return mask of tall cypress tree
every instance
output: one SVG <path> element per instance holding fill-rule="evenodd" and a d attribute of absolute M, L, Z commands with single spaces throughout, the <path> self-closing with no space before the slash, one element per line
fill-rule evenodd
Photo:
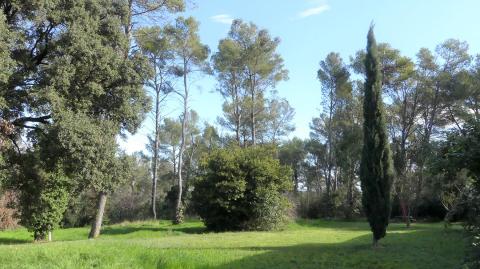
<path fill-rule="evenodd" d="M 365 62 L 366 76 L 364 102 L 364 143 L 361 162 L 360 175 L 362 191 L 362 201 L 373 235 L 373 245 L 377 247 L 379 239 L 385 237 L 390 215 L 390 194 L 393 177 L 393 166 L 386 129 L 384 114 L 385 114 L 381 95 L 382 85 L 382 81 L 379 63 L 377 47 L 372 26 L 371 25 L 367 39 L 367 53 Z"/>

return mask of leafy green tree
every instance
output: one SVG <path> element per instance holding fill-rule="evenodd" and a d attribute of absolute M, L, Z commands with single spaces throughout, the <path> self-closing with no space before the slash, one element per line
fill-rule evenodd
<path fill-rule="evenodd" d="M 180 120 L 176 120 L 169 118 L 165 118 L 164 122 L 161 126 L 159 135 L 161 143 L 160 148 L 162 154 L 168 161 L 172 167 L 172 178 L 174 185 L 177 179 L 178 167 L 178 149 L 180 144 L 181 136 L 181 130 L 182 126 Z"/>
<path fill-rule="evenodd" d="M 185 0 L 122 0 L 121 2 L 124 6 L 126 11 L 125 18 L 123 22 L 123 28 L 126 35 L 130 44 L 132 40 L 132 33 L 136 31 L 135 26 L 140 25 L 147 20 L 152 20 L 156 22 L 161 18 L 171 13 L 175 13 L 184 11 L 185 7 Z M 127 53 L 129 52 L 127 49 Z"/>
<path fill-rule="evenodd" d="M 118 130 L 114 122 L 97 119 L 94 119 L 81 113 L 74 113 L 65 111 L 61 114 L 56 114 L 54 119 L 55 123 L 49 127 L 48 134 L 49 138 L 41 141 L 42 152 L 42 157 L 49 166 L 54 166 L 61 163 L 64 172 L 74 183 L 73 188 L 77 191 L 87 189 L 93 189 L 98 196 L 97 210 L 92 225 L 90 236 L 93 239 L 99 235 L 106 203 L 107 195 L 111 192 L 128 177 L 128 169 L 123 169 L 123 165 L 117 154 L 118 148 L 115 138 Z"/>
<path fill-rule="evenodd" d="M 294 131 L 296 127 L 292 123 L 293 118 L 295 114 L 295 110 L 291 107 L 289 103 L 286 99 L 274 95 L 266 101 L 265 111 L 262 116 L 258 121 L 260 124 L 258 129 L 260 132 L 259 136 L 264 143 L 267 142 L 277 144 L 280 139 L 284 138 Z"/>
<path fill-rule="evenodd" d="M 195 183 L 192 199 L 197 213 L 201 216 L 208 229 L 216 231 L 231 230 L 269 230 L 278 228 L 285 223 L 287 216 L 287 211 L 290 206 L 287 198 L 283 195 L 286 191 L 290 191 L 292 186 L 290 168 L 280 165 L 279 161 L 273 157 L 275 153 L 270 149 L 258 147 L 241 148 L 236 147 L 214 150 L 201 161 L 199 177 Z"/>
<path fill-rule="evenodd" d="M 305 147 L 305 142 L 298 138 L 294 138 L 282 144 L 279 148 L 279 159 L 282 164 L 290 166 L 292 168 L 293 172 L 294 192 L 298 194 L 300 184 L 300 180 L 302 165 L 305 160 L 307 153 Z"/>
<path fill-rule="evenodd" d="M 352 85 L 350 81 L 350 74 L 347 67 L 338 53 L 330 53 L 325 60 L 320 62 L 320 68 L 318 71 L 318 78 L 322 85 L 322 89 L 323 101 L 322 105 L 323 111 L 319 118 L 314 118 L 311 125 L 313 137 L 317 139 L 324 139 L 327 152 L 327 166 L 325 172 L 325 179 L 327 203 L 331 205 L 332 191 L 336 190 L 338 185 L 337 172 L 337 164 L 335 155 L 338 137 L 336 134 L 340 120 L 338 117 L 345 108 L 348 100 L 352 98 Z"/>
<path fill-rule="evenodd" d="M 146 86 L 153 91 L 154 109 L 154 119 L 155 129 L 153 137 L 152 158 L 152 186 L 151 203 L 153 218 L 157 218 L 156 201 L 157 183 L 158 177 L 157 172 L 159 164 L 159 151 L 160 145 L 159 138 L 160 126 L 161 122 L 160 117 L 161 106 L 167 95 L 173 91 L 171 80 L 172 71 L 171 73 L 172 61 L 174 56 L 171 47 L 171 41 L 165 30 L 158 26 L 148 27 L 142 27 L 139 29 L 134 29 L 135 25 L 141 24 L 140 21 L 146 19 L 159 19 L 170 13 L 174 13 L 184 11 L 185 7 L 185 0 L 128 0 L 128 10 L 127 19 L 124 28 L 130 44 L 131 42 L 131 33 L 134 32 L 135 42 L 140 48 L 142 52 L 148 59 L 154 70 L 154 77 L 146 82 Z"/>
<path fill-rule="evenodd" d="M 185 154 L 184 165 L 185 169 L 183 170 L 184 176 L 184 183 L 187 188 L 190 183 L 191 178 L 192 174 L 194 174 L 196 166 L 197 157 L 200 152 L 199 147 L 201 143 L 201 131 L 198 125 L 199 116 L 194 110 L 190 110 L 188 115 L 189 121 L 186 130 L 186 134 L 185 149 L 184 156 Z"/>
<path fill-rule="evenodd" d="M 210 52 L 209 47 L 201 43 L 198 33 L 199 23 L 191 17 L 187 18 L 180 17 L 175 20 L 175 25 L 167 27 L 166 31 L 172 37 L 172 45 L 174 56 L 178 62 L 176 66 L 176 74 L 183 78 L 183 86 L 182 90 L 175 90 L 175 93 L 179 95 L 182 100 L 182 114 L 180 118 L 182 123 L 181 134 L 181 139 L 178 156 L 178 189 L 179 187 L 174 223 L 178 224 L 183 222 L 183 209 L 182 204 L 183 182 L 183 178 L 184 152 L 186 147 L 187 135 L 187 128 L 188 122 L 190 90 L 189 85 L 189 77 L 194 73 L 200 71 L 207 71 L 206 61 Z"/>
<path fill-rule="evenodd" d="M 11 58 L 10 53 L 13 48 L 14 43 L 13 42 L 14 40 L 12 32 L 8 29 L 5 16 L 3 12 L 0 12 L 0 112 L 8 108 L 7 103 L 5 97 L 7 96 L 5 90 L 6 89 L 5 84 L 8 82 L 9 78 L 13 72 L 14 65 L 14 60 Z M 13 126 L 6 120 L 3 117 L 3 112 L 0 117 L 0 165 L 2 168 L 5 164 L 4 155 L 6 151 L 9 146 L 9 137 L 14 131 Z M 0 187 L 1 185 L 2 179 L 6 179 L 0 176 Z M 6 175 L 4 174 L 5 169 L 1 169 L 2 171 L 2 175 Z"/>
<path fill-rule="evenodd" d="M 151 172 L 149 155 L 147 156 L 138 152 L 131 155 L 122 153 L 120 155 L 120 162 L 123 166 L 121 171 L 125 174 L 121 175 L 123 179 L 121 183 L 116 187 L 114 192 L 110 196 L 108 209 L 106 207 L 106 216 L 110 223 L 116 223 L 128 220 L 128 221 L 143 220 L 149 218 L 151 214 L 150 196 L 147 194 L 151 193 Z M 164 195 L 161 182 L 160 181 L 158 196 Z"/>
<path fill-rule="evenodd" d="M 307 193 L 314 191 L 318 193 L 324 191 L 324 186 L 321 182 L 325 182 L 325 172 L 327 169 L 327 154 L 326 145 L 322 143 L 316 139 L 309 139 L 305 142 L 305 146 L 307 153 L 307 157 L 305 166 L 306 174 L 307 174 L 305 183 L 306 187 Z"/>
<path fill-rule="evenodd" d="M 227 120 L 233 121 L 237 142 L 239 142 L 239 131 L 242 125 L 241 118 L 244 112 L 248 115 L 249 136 L 253 145 L 256 143 L 257 132 L 258 126 L 257 117 L 263 113 L 264 109 L 265 92 L 270 88 L 274 88 L 278 82 L 288 79 L 288 72 L 284 67 L 283 60 L 276 50 L 280 42 L 280 38 L 272 38 L 267 30 L 260 29 L 253 23 L 245 23 L 241 20 L 235 20 L 232 24 L 230 31 L 227 38 L 220 41 L 219 46 L 219 51 L 213 58 L 215 70 L 220 81 L 220 90 L 223 96 L 229 96 L 231 99 L 228 104 L 232 107 L 226 111 L 228 115 Z M 243 119 L 243 123 L 247 123 L 247 119 Z"/>
<path fill-rule="evenodd" d="M 387 74 L 388 80 L 384 80 L 386 84 L 385 89 L 387 94 L 391 100 L 391 104 L 387 106 L 390 135 L 393 143 L 393 154 L 394 166 L 396 173 L 396 180 L 394 186 L 395 191 L 398 197 L 403 217 L 408 228 L 410 226 L 411 206 L 415 193 L 415 182 L 416 177 L 413 162 L 409 161 L 415 153 L 415 147 L 418 143 L 415 131 L 418 127 L 416 119 L 420 116 L 419 89 L 416 85 L 416 76 L 414 64 L 409 58 L 401 56 L 399 51 L 386 46 L 385 51 L 388 51 L 389 58 L 384 60 L 387 64 L 383 67 L 384 71 L 383 74 Z"/>
<path fill-rule="evenodd" d="M 385 123 L 385 114 L 381 92 L 382 88 L 382 78 L 381 74 L 377 48 L 372 25 L 368 33 L 367 52 L 365 63 L 366 76 L 364 104 L 364 143 L 360 171 L 360 175 L 362 191 L 362 200 L 365 211 L 373 233 L 373 245 L 377 247 L 379 239 L 383 238 L 386 234 L 386 227 L 388 226 L 390 214 L 390 194 L 393 177 L 393 167 L 387 133 Z"/>
<path fill-rule="evenodd" d="M 360 196 L 356 186 L 359 180 L 358 176 L 360 167 L 362 144 L 357 142 L 363 140 L 362 133 L 362 99 L 357 91 L 349 98 L 345 99 L 346 103 L 344 108 L 338 112 L 335 118 L 338 139 L 335 149 L 336 151 L 334 155 L 339 169 L 339 176 L 341 184 L 340 188 L 346 196 L 344 197 L 340 195 L 339 198 L 343 200 L 343 211 L 345 219 L 352 219 L 354 214 L 360 203 Z"/>
<path fill-rule="evenodd" d="M 421 113 L 420 100 L 420 88 L 417 83 L 417 75 L 414 63 L 407 57 L 402 56 L 399 50 L 393 49 L 389 43 L 382 43 L 378 45 L 380 69 L 382 74 L 382 91 L 386 93 L 390 101 L 386 108 L 386 117 L 388 124 L 389 133 L 393 143 L 393 155 L 394 165 L 397 177 L 394 183 L 394 188 L 395 194 L 398 199 L 403 217 L 408 227 L 410 223 L 411 206 L 415 197 L 416 186 L 415 181 L 417 177 L 415 173 L 414 163 L 412 159 L 417 148 L 419 136 L 414 132 L 419 128 L 417 120 Z M 365 69 L 363 65 L 366 55 L 364 51 L 357 52 L 357 58 L 354 60 L 357 72 L 364 73 Z"/>
<path fill-rule="evenodd" d="M 218 120 L 226 128 L 235 132 L 235 139 L 238 145 L 241 145 L 241 128 L 245 125 L 243 117 L 244 111 L 246 109 L 244 100 L 246 93 L 244 87 L 243 88 L 245 78 L 244 73 L 244 63 L 242 55 L 242 46 L 230 37 L 219 41 L 218 51 L 212 58 L 214 73 L 217 79 L 218 83 L 217 89 L 225 100 L 223 107 L 224 117 Z"/>
<path fill-rule="evenodd" d="M 154 74 L 153 78 L 147 81 L 146 85 L 151 91 L 153 97 L 154 103 L 153 115 L 155 128 L 153 134 L 153 138 L 149 137 L 152 143 L 151 152 L 152 150 L 152 186 L 151 203 L 153 218 L 157 218 L 156 202 L 157 180 L 157 172 L 159 164 L 161 113 L 161 107 L 170 93 L 173 91 L 172 83 L 173 75 L 171 71 L 174 57 L 169 36 L 159 27 L 152 27 L 148 28 L 141 28 L 135 32 L 136 41 L 142 52 L 148 59 L 154 70 Z"/>
<path fill-rule="evenodd" d="M 201 141 L 202 152 L 210 152 L 214 149 L 216 149 L 221 147 L 223 142 L 218 130 L 215 126 L 208 124 L 210 123 L 205 123 L 202 134 Z"/>
<path fill-rule="evenodd" d="M 423 47 L 417 54 L 417 84 L 419 88 L 419 104 L 421 113 L 419 123 L 420 127 L 416 133 L 419 141 L 417 148 L 415 161 L 418 168 L 418 179 L 416 189 L 416 197 L 420 199 L 421 193 L 425 188 L 426 177 L 428 172 L 426 164 L 429 158 L 434 154 L 432 145 L 433 139 L 436 133 L 448 125 L 452 125 L 461 130 L 462 123 L 460 119 L 464 113 L 460 113 L 459 100 L 469 100 L 468 94 L 463 91 L 469 87 L 462 86 L 465 74 L 465 70 L 470 64 L 471 58 L 468 54 L 468 44 L 453 39 L 449 39 L 436 47 L 435 54 Z M 421 201 L 417 199 L 414 206 L 419 207 Z"/>
<path fill-rule="evenodd" d="M 2 89 L 0 92 L 0 109 L 4 109 L 6 104 L 5 101 L 5 93 L 3 92 L 5 89 L 5 84 L 8 82 L 9 78 L 14 71 L 13 69 L 15 65 L 15 63 L 10 54 L 12 50 L 14 45 L 15 37 L 13 33 L 9 30 L 7 25 L 5 16 L 2 11 L 0 14 L 0 71 L 0 89 Z"/>
<path fill-rule="evenodd" d="M 466 117 L 468 121 L 468 119 L 476 121 L 480 121 L 480 56 L 477 55 L 475 63 L 470 72 L 471 76 L 470 82 L 468 85 L 466 97 L 464 101 L 464 106 L 474 113 L 469 113 Z"/>
<path fill-rule="evenodd" d="M 46 104 L 38 99 L 34 106 L 31 102 L 35 94 L 38 82 L 35 78 L 39 77 L 42 64 L 46 63 L 51 54 L 53 45 L 57 39 L 53 37 L 53 32 L 58 29 L 61 25 L 71 18 L 70 9 L 60 14 L 61 6 L 55 2 L 48 6 L 38 1 L 30 0 L 28 1 L 1 1 L 0 6 L 1 11 L 0 20 L 0 55 L 0 118 L 7 123 L 16 127 L 11 137 L 11 141 L 15 143 L 20 134 L 28 130 L 29 123 L 37 124 L 44 123 L 49 116 L 35 109 Z M 37 14 L 52 14 L 49 16 L 41 16 Z M 17 145 L 17 154 L 19 148 Z"/>
<path fill-rule="evenodd" d="M 108 0 L 76 1 L 67 3 L 59 2 L 45 3 L 41 1 L 4 1 L 1 6 L 8 28 L 14 31 L 13 35 L 20 39 L 10 53 L 16 65 L 4 88 L 7 98 L 1 112 L 1 117 L 17 127 L 11 137 L 14 142 L 21 136 L 29 138 L 24 147 L 45 155 L 40 159 L 47 165 L 37 164 L 48 173 L 64 175 L 72 180 L 74 188 L 93 188 L 98 191 L 100 200 L 105 202 L 106 196 L 117 179 L 106 167 L 115 162 L 117 147 L 115 143 L 117 135 L 128 131 L 133 132 L 139 127 L 148 108 L 148 100 L 142 88 L 145 78 L 149 76 L 150 70 L 144 58 L 138 53 L 123 55 L 118 51 L 128 51 L 129 39 L 122 30 L 125 3 Z M 17 151 L 12 159 L 19 164 L 27 157 L 17 145 Z M 63 177 L 41 175 L 50 180 Z M 63 155 L 69 152 L 75 152 L 76 156 Z M 61 184 L 47 184 L 53 187 Z M 15 167 L 15 163 L 11 163 L 9 167 Z M 41 184 L 41 180 L 31 182 Z M 29 192 L 34 189 L 22 189 Z M 56 169 L 63 169 L 57 173 Z M 56 192 L 52 189 L 47 192 Z"/>
<path fill-rule="evenodd" d="M 15 190 L 19 192 L 19 205 L 21 213 L 21 224 L 28 228 L 28 230 L 33 232 L 34 241 L 52 241 L 52 231 L 59 226 L 61 220 L 66 209 L 71 189 L 71 180 L 65 175 L 61 169 L 55 168 L 51 171 L 46 170 L 45 166 L 39 159 L 38 152 L 29 152 L 22 162 L 16 178 Z"/>
<path fill-rule="evenodd" d="M 460 214 L 464 216 L 465 228 L 472 233 L 472 254 L 469 258 L 469 266 L 476 269 L 480 264 L 480 248 L 479 244 L 480 226 L 480 169 L 478 165 L 480 161 L 480 122 L 473 120 L 469 120 L 463 125 L 461 130 L 454 130 L 449 133 L 446 140 L 441 143 L 438 151 L 436 151 L 435 158 L 429 164 L 434 175 L 440 178 L 442 190 L 442 202 L 447 207 L 448 211 L 445 217 L 445 225 L 447 226 L 451 221 L 453 216 Z"/>

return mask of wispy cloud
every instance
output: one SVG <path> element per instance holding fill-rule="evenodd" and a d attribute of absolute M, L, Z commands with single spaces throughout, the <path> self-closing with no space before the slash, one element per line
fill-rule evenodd
<path fill-rule="evenodd" d="M 317 15 L 326 11 L 330 9 L 330 7 L 329 5 L 325 3 L 320 3 L 322 4 L 317 4 L 316 6 L 306 9 L 301 12 L 298 13 L 298 17 L 300 18 L 304 18 L 312 16 Z"/>
<path fill-rule="evenodd" d="M 233 18 L 228 14 L 221 14 L 217 15 L 210 17 L 211 20 L 218 23 L 227 24 L 231 24 L 233 22 Z"/>

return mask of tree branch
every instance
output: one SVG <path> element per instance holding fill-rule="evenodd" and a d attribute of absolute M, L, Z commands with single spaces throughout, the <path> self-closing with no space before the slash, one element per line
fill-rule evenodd
<path fill-rule="evenodd" d="M 47 116 L 35 117 L 25 117 L 19 118 L 13 121 L 12 124 L 16 126 L 20 126 L 20 127 L 24 125 L 24 123 L 29 122 L 33 122 L 47 124 L 50 122 L 47 120 L 51 119 L 51 115 L 45 115 Z"/>

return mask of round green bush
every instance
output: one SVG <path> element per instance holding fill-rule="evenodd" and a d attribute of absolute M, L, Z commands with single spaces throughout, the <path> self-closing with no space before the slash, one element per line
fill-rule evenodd
<path fill-rule="evenodd" d="M 215 150 L 203 158 L 199 166 L 199 175 L 195 182 L 192 197 L 193 206 L 206 225 L 208 229 L 215 231 L 236 230 L 270 230 L 280 228 L 288 219 L 288 211 L 291 206 L 286 196 L 287 192 L 292 190 L 293 184 L 291 180 L 291 168 L 281 165 L 275 157 L 275 151 L 269 148 L 261 147 L 253 147 L 247 148 L 231 147 L 231 148 Z"/>

